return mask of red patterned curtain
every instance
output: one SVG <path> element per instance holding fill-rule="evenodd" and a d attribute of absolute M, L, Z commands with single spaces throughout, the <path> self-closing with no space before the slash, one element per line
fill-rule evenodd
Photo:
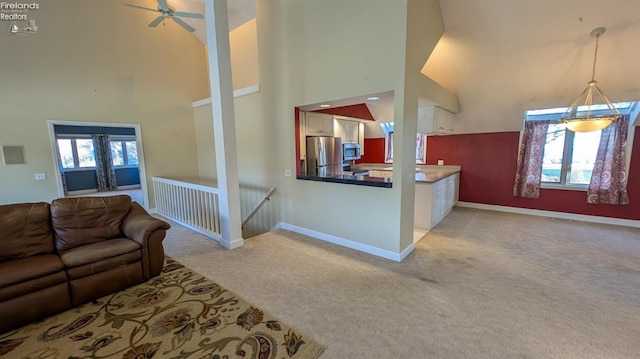
<path fill-rule="evenodd" d="M 539 198 L 544 150 L 548 128 L 550 121 L 546 120 L 544 121 L 525 121 L 525 127 L 522 142 L 520 146 L 515 181 L 513 191 L 513 196 L 531 198 Z"/>
<path fill-rule="evenodd" d="M 629 125 L 629 116 L 625 115 L 620 119 L 616 120 L 613 124 L 602 130 L 600 142 L 587 194 L 587 202 L 591 204 L 627 205 L 629 201 L 627 190 L 626 167 L 626 144 Z"/>

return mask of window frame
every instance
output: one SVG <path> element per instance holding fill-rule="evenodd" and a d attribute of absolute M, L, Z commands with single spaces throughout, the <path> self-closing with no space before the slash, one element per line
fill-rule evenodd
<path fill-rule="evenodd" d="M 111 163 L 114 169 L 139 168 L 139 159 L 136 151 L 136 157 L 138 160 L 138 164 L 133 165 L 129 164 L 129 160 L 127 154 L 126 142 L 134 142 L 136 145 L 136 149 L 137 151 L 137 141 L 135 136 L 111 136 L 109 139 L 109 152 L 111 149 L 111 142 L 120 142 L 122 147 L 123 159 L 124 165 L 115 165 L 113 162 L 113 157 L 111 151 L 110 153 L 111 157 Z"/>
<path fill-rule="evenodd" d="M 94 161 L 95 165 L 91 167 L 80 167 L 80 159 L 78 154 L 77 139 L 89 140 L 94 141 L 90 135 L 68 135 L 58 134 L 55 138 L 56 149 L 60 167 L 61 172 L 88 171 L 95 171 L 97 168 L 97 159 L 95 147 L 95 143 L 93 143 L 93 153 Z M 59 140 L 70 140 L 74 166 L 73 168 L 64 168 L 62 162 L 62 158 L 59 145 Z"/>
<path fill-rule="evenodd" d="M 563 151 L 563 157 L 561 171 L 561 183 L 541 181 L 540 188 L 581 191 L 588 191 L 589 184 L 567 184 L 568 177 L 572 171 L 566 169 L 571 167 L 571 159 L 573 155 L 573 142 L 575 138 L 575 132 L 565 129 L 565 141 Z M 630 116 L 626 147 L 626 160 L 625 164 L 627 177 L 629 174 L 629 170 L 634 139 L 635 129 L 634 123 L 640 114 L 640 102 L 634 101 L 628 101 L 624 102 L 612 103 L 620 112 L 621 114 Z M 551 124 L 556 124 L 561 122 L 559 118 L 567 108 L 565 106 L 560 108 L 552 108 L 528 110 L 524 111 L 524 122 L 530 121 L 551 120 Z M 596 108 L 591 112 L 595 115 L 605 113 L 604 105 L 592 105 Z M 568 136 L 571 137 L 571 141 L 566 140 Z M 584 110 L 584 106 L 578 110 Z"/>
<path fill-rule="evenodd" d="M 588 189 L 589 184 L 573 184 L 569 182 L 571 174 L 574 142 L 576 133 L 565 128 L 563 150 L 560 172 L 560 182 L 552 182 L 541 180 L 541 188 L 546 188 L 565 189 L 585 191 Z M 557 121 L 553 121 L 549 124 L 559 124 L 562 122 L 558 120 Z"/>
<path fill-rule="evenodd" d="M 393 122 L 380 123 L 380 125 L 382 128 L 385 135 L 385 163 L 393 163 L 393 137 L 394 129 Z M 426 151 L 427 135 L 420 133 L 416 133 L 416 164 L 421 165 L 426 164 Z M 420 152 L 422 159 L 418 159 L 418 136 L 420 136 L 423 144 L 422 150 Z"/>

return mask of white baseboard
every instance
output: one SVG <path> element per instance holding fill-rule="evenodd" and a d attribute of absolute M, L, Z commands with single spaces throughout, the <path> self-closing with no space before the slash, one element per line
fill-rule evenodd
<path fill-rule="evenodd" d="M 353 249 L 390 260 L 400 262 L 415 249 L 415 245 L 412 243 L 400 253 L 398 253 L 358 242 L 305 228 L 282 222 L 280 222 L 271 230 L 282 229 L 291 231 L 318 239 L 345 247 Z"/>
<path fill-rule="evenodd" d="M 555 218 L 588 222 L 623 226 L 640 228 L 640 221 L 607 217 L 586 215 L 552 211 L 529 209 L 525 208 L 513 207 L 466 202 L 459 201 L 456 206 L 470 208 L 488 210 L 512 213 L 538 216 Z"/>
<path fill-rule="evenodd" d="M 225 239 L 220 239 L 219 242 L 224 248 L 229 249 L 234 249 L 243 246 L 244 242 L 243 238 L 238 238 L 240 239 L 236 239 L 229 242 L 224 240 Z"/>

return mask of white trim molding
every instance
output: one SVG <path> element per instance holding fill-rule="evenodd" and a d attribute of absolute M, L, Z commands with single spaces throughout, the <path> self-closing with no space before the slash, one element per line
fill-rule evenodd
<path fill-rule="evenodd" d="M 257 84 L 255 85 L 254 85 L 243 88 L 233 91 L 233 97 L 235 98 L 259 92 L 259 85 Z M 212 101 L 211 97 L 200 100 L 192 102 L 192 107 L 195 108 L 211 104 L 213 102 Z"/>
<path fill-rule="evenodd" d="M 406 248 L 402 252 L 398 253 L 358 242 L 343 238 L 324 233 L 282 222 L 280 222 L 271 230 L 282 229 L 287 230 L 328 242 L 376 256 L 398 262 L 400 262 L 415 249 L 415 245 L 412 243 Z"/>
<path fill-rule="evenodd" d="M 595 223 L 615 225 L 640 228 L 640 221 L 636 220 L 623 219 L 606 217 L 560 212 L 514 207 L 466 202 L 459 201 L 456 206 L 478 209 L 512 213 L 530 215 L 563 219 L 572 220 Z"/>

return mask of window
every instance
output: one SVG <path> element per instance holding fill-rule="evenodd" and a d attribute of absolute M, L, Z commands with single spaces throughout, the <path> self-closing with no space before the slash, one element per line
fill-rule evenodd
<path fill-rule="evenodd" d="M 548 128 L 545 146 L 542 169 L 542 183 L 553 184 L 570 187 L 587 187 L 590 181 L 600 139 L 601 130 L 591 132 L 581 133 L 577 133 L 567 130 L 563 123 L 551 123 Z"/>
<path fill-rule="evenodd" d="M 115 167 L 120 167 L 127 166 L 134 167 L 138 166 L 138 162 L 137 147 L 135 140 L 110 140 L 110 146 L 112 161 L 112 165 Z"/>
<path fill-rule="evenodd" d="M 393 128 L 394 130 L 393 122 L 389 122 L 387 123 L 382 123 L 380 124 L 382 128 L 385 133 L 385 163 L 393 163 Z M 416 164 L 426 164 L 426 134 L 416 133 Z"/>
<path fill-rule="evenodd" d="M 552 121 L 548 127 L 544 150 L 541 181 L 543 186 L 548 187 L 575 188 L 587 188 L 590 182 L 600 140 L 601 130 L 590 132 L 574 132 L 567 130 L 565 125 L 557 120 L 567 108 L 552 108 L 531 110 L 525 112 L 525 121 L 546 120 Z M 622 102 L 612 104 L 623 114 L 638 113 L 636 102 Z M 596 114 L 607 109 L 605 105 L 593 105 L 591 109 L 592 113 Z M 578 111 L 586 109 L 579 107 Z M 628 140 L 628 146 L 633 142 Z"/>
<path fill-rule="evenodd" d="M 95 152 L 93 140 L 89 138 L 74 138 L 66 137 L 64 138 L 58 138 L 57 143 L 60 161 L 63 169 L 71 169 L 86 168 L 90 169 L 96 167 Z"/>

